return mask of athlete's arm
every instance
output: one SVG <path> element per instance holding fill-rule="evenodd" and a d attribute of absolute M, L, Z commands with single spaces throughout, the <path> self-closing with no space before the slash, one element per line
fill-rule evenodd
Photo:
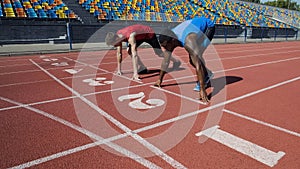
<path fill-rule="evenodd" d="M 131 53 L 133 68 L 133 80 L 139 80 L 138 74 L 137 69 L 138 71 L 138 64 L 137 66 L 138 62 L 137 63 L 138 56 L 137 52 L 136 39 L 135 40 L 136 33 L 134 32 L 132 33 L 131 33 L 129 38 L 128 41 L 129 45 L 130 43 L 131 49 Z"/>
<path fill-rule="evenodd" d="M 117 46 L 117 74 L 120 75 L 122 74 L 121 68 L 122 56 L 122 43 L 121 41 L 120 45 Z"/>
<path fill-rule="evenodd" d="M 163 49 L 164 58 L 161 64 L 161 68 L 159 78 L 154 85 L 155 86 L 161 87 L 161 83 L 163 82 L 164 75 L 165 75 L 170 62 L 171 56 L 172 58 L 172 53 L 177 46 L 175 42 L 172 39 L 170 42 L 166 42 L 165 40 L 165 42 L 161 44 Z"/>
<path fill-rule="evenodd" d="M 205 88 L 205 83 L 204 78 L 206 73 L 206 68 L 202 60 L 201 61 L 202 56 L 202 52 L 203 52 L 200 46 L 201 45 L 197 43 L 197 34 L 191 33 L 193 34 L 188 35 L 185 41 L 185 45 L 184 47 L 189 54 L 191 60 L 196 70 L 197 78 L 201 88 L 200 89 L 200 93 L 199 91 L 200 98 L 203 102 L 208 103 L 209 101 Z"/>

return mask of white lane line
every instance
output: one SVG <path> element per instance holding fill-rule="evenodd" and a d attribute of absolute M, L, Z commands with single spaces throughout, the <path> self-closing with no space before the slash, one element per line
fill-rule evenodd
<path fill-rule="evenodd" d="M 294 58 L 286 59 L 282 60 L 278 60 L 270 62 L 266 62 L 257 64 L 249 65 L 247 66 L 234 68 L 222 70 L 225 72 L 230 71 L 243 69 L 253 67 L 266 65 L 271 64 L 283 62 L 300 59 L 300 57 L 296 57 Z M 97 94 L 108 92 L 116 91 L 121 90 L 126 88 L 124 87 L 125 88 L 114 89 L 112 90 L 102 91 L 94 93 L 87 94 L 81 95 L 83 96 L 87 96 Z M 129 88 L 131 88 L 143 86 L 153 84 L 151 83 L 146 83 L 144 84 L 143 84 L 135 86 L 130 86 Z M 193 76 L 187 76 L 179 78 L 176 79 L 184 79 L 196 77 L 196 75 L 191 75 Z M 174 79 L 170 79 L 168 80 L 164 80 L 164 82 L 172 81 Z M 213 72 L 215 73 L 219 73 L 223 71 L 221 70 L 217 71 Z M 11 108 L 18 108 L 18 106 L 14 106 Z M 38 104 L 42 104 L 44 102 L 38 102 Z M 11 109 L 9 106 L 7 109 Z M 128 87 L 126 87 L 127 90 Z M 2 110 L 1 108 L 0 111 Z M 32 104 L 34 104 L 33 102 Z"/>
<path fill-rule="evenodd" d="M 300 59 L 300 57 L 292 57 L 294 58 L 283 59 L 272 61 L 266 62 L 255 64 L 254 64 L 243 66 L 232 68 L 227 69 L 223 70 L 214 70 L 213 73 L 218 73 L 227 72 L 231 71 L 244 69 L 249 68 L 262 66 L 272 64 L 280 63 L 289 61 L 298 60 Z M 197 77 L 195 76 L 197 75 L 193 75 L 189 76 L 185 76 L 185 78 Z M 159 69 L 159 67 L 152 67 L 155 68 Z M 183 65 L 185 64 L 189 64 L 187 63 L 183 63 Z"/>
<path fill-rule="evenodd" d="M 250 57 L 261 56 L 270 56 L 274 54 L 284 54 L 288 53 L 299 52 L 300 50 L 292 50 L 290 51 L 285 51 L 277 52 L 267 53 L 253 54 L 240 56 L 232 57 L 228 57 L 213 59 L 209 59 L 209 56 L 207 55 L 213 54 L 217 54 L 215 53 L 205 53 L 206 58 L 207 56 L 206 62 L 217 61 L 227 60 L 236 59 L 246 58 Z M 153 61 L 158 59 L 145 59 L 144 57 L 143 61 Z M 109 62 L 105 63 L 101 63 L 105 65 L 113 64 L 116 62 Z M 132 61 L 124 61 L 124 63 L 129 63 Z M 94 60 L 98 58 L 92 58 L 94 59 L 88 59 L 90 60 Z M 87 59 L 82 59 L 83 61 L 87 61 Z M 252 49 L 251 54 L 253 51 Z M 71 60 L 74 61 L 76 60 Z M 95 64 L 90 64 L 93 65 Z M 220 55 L 219 53 L 218 55 Z M 186 64 L 188 64 L 187 62 Z"/>
<path fill-rule="evenodd" d="M 259 51 L 262 49 L 265 51 L 266 50 L 274 51 L 275 50 L 282 50 L 294 48 L 296 48 L 299 46 L 286 46 L 284 45 L 280 47 L 275 47 L 273 48 L 269 46 L 267 47 L 269 48 L 257 48 L 258 44 L 256 46 L 256 43 L 253 47 L 253 45 L 249 46 L 244 46 L 243 49 L 245 50 L 234 50 L 231 48 L 222 48 L 220 49 L 216 47 L 214 47 L 216 51 L 220 50 L 222 51 L 217 53 L 234 53 L 242 51 L 247 51 L 251 50 L 251 52 Z M 7 61 L 28 61 L 28 58 L 22 59 L 14 59 L 8 58 L 10 59 L 2 58 L 0 60 L 0 64 L 3 63 L 7 63 Z M 94 54 L 88 56 L 90 57 L 87 58 L 83 60 L 89 60 L 94 59 L 100 56 L 96 53 L 100 53 L 96 51 Z M 58 57 L 62 57 L 60 56 L 53 56 L 50 54 L 45 57 L 45 58 Z M 104 54 L 108 52 L 102 52 L 99 54 Z M 116 56 L 110 56 L 110 58 L 114 58 Z M 77 57 L 74 55 L 70 56 L 73 57 Z M 7 66 L 11 66 L 12 65 L 5 65 Z M 13 66 L 19 64 L 14 64 Z M 212 44 L 213 46 L 216 44 Z M 224 46 L 227 46 L 225 45 L 221 44 Z M 148 48 L 146 49 L 150 49 L 152 48 Z M 219 45 L 218 43 L 217 45 Z M 252 50 L 253 49 L 255 50 Z"/>
<path fill-rule="evenodd" d="M 283 59 L 274 61 L 266 62 L 255 64 L 250 65 L 246 66 L 244 66 L 233 68 L 222 70 L 214 71 L 214 73 L 225 72 L 230 71 L 243 69 L 247 68 L 260 66 L 265 65 L 277 63 L 289 61 L 296 60 L 300 59 L 300 57 L 292 57 L 294 58 Z"/>
<path fill-rule="evenodd" d="M 149 85 L 153 85 L 154 83 L 152 82 L 148 82 L 150 83 L 145 83 L 137 85 L 131 86 L 122 87 L 108 90 L 102 91 L 91 93 L 84 94 L 81 96 L 89 96 L 91 95 L 105 93 L 110 92 L 121 91 L 119 90 L 130 89 L 140 87 Z M 176 80 L 184 79 L 189 78 L 193 78 L 193 76 L 188 76 L 190 77 L 185 76 L 183 77 L 179 77 L 175 79 Z M 165 82 L 173 81 L 175 80 L 173 79 L 166 79 Z M 156 87 L 154 86 L 150 86 L 154 88 Z M 165 89 L 160 89 L 163 90 Z"/>
<path fill-rule="evenodd" d="M 190 117 L 191 116 L 197 115 L 206 111 L 219 107 L 232 102 L 240 100 L 244 98 L 249 97 L 258 93 L 251 92 L 251 93 L 241 96 L 236 99 L 232 99 L 228 101 L 221 103 L 217 105 L 208 107 L 200 110 L 183 115 L 167 120 L 148 126 L 132 131 L 132 133 L 137 133 L 156 128 L 176 121 L 179 120 Z M 82 146 L 62 152 L 58 154 L 57 154 L 57 157 L 61 157 L 84 150 L 88 148 L 103 144 L 103 142 L 108 142 L 119 139 L 125 137 L 129 136 L 129 135 L 128 131 L 127 133 L 106 139 L 102 140 L 104 141 L 100 141 L 86 145 Z M 299 77 L 283 82 L 276 84 L 267 88 L 265 88 L 261 89 L 259 93 L 277 87 L 296 81 L 300 79 L 300 75 Z M 51 158 L 56 155 L 50 155 L 52 156 L 44 157 L 47 158 Z M 194 102 L 198 102 L 199 101 L 194 99 Z"/>
<path fill-rule="evenodd" d="M 56 102 L 63 101 L 65 100 L 77 98 L 76 96 L 69 96 L 71 97 L 67 97 L 55 99 L 49 100 L 38 102 L 26 104 L 23 104 L 21 107 L 20 105 L 8 107 L 2 108 L 0 110 L 1 111 L 9 110 L 18 108 L 23 107 L 32 106 L 42 104 Z"/>
<path fill-rule="evenodd" d="M 149 150 L 164 160 L 168 163 L 175 168 L 187 168 L 182 165 L 182 164 L 171 157 L 156 147 L 140 136 L 134 133 L 131 132 L 133 131 L 119 121 L 104 111 L 89 100 L 81 95 L 81 94 L 74 90 L 70 87 L 54 76 L 46 70 L 44 69 L 32 60 L 30 59 L 31 62 L 39 68 L 56 81 L 61 85 L 71 92 L 75 95 L 79 97 L 80 99 L 107 119 L 114 124 L 124 131 L 124 132 L 129 133 L 130 136 L 143 145 Z"/>
<path fill-rule="evenodd" d="M 51 80 L 38 80 L 34 81 L 27 82 L 13 83 L 0 85 L 0 87 L 6 87 L 10 86 L 23 85 L 30 84 L 39 83 L 53 81 Z"/>
<path fill-rule="evenodd" d="M 0 75 L 8 75 L 12 74 L 25 73 L 38 72 L 41 70 L 37 70 L 33 69 L 35 70 L 30 69 L 29 70 L 25 70 L 21 71 L 10 72 L 0 73 Z M 55 67 L 51 68 L 47 68 L 46 70 L 50 70 L 61 69 L 61 67 Z M 73 66 L 66 66 L 63 68 L 73 68 Z"/>
<path fill-rule="evenodd" d="M 3 68 L 11 67 L 24 66 L 29 66 L 33 64 L 27 63 L 29 64 L 26 63 L 22 64 L 24 63 L 21 64 L 15 64 L 5 65 L 1 65 L 0 68 L 5 67 Z M 28 60 L 27 58 L 26 60 Z M 24 58 L 24 60 L 25 60 L 25 59 Z M 7 64 L 7 61 L 6 62 Z"/>
<path fill-rule="evenodd" d="M 181 94 L 176 93 L 165 89 L 154 86 L 149 86 L 152 88 L 162 91 L 166 93 L 168 93 L 181 98 L 194 102 L 204 105 L 206 105 L 208 104 L 203 102 L 199 100 L 198 100 L 185 96 Z"/>
<path fill-rule="evenodd" d="M 280 63 L 285 62 L 296 60 L 300 59 L 299 55 L 298 57 L 295 57 L 286 59 L 282 59 L 273 61 L 265 62 L 254 64 L 243 66 L 232 68 L 227 69 L 223 70 L 214 70 L 213 73 L 227 72 L 231 71 L 244 69 L 249 68 L 261 66 L 272 64 Z M 189 76 L 184 76 L 187 78 L 191 77 L 195 77 L 197 75 L 193 75 Z M 156 68 L 160 68 L 158 67 L 153 67 Z M 187 62 L 186 64 L 188 64 Z"/>
<path fill-rule="evenodd" d="M 300 57 L 296 57 L 294 58 L 286 59 L 282 60 L 278 60 L 270 62 L 265 62 L 257 64 L 249 65 L 247 66 L 234 68 L 222 70 L 225 72 L 230 71 L 243 69 L 248 68 L 260 66 L 271 64 L 283 62 L 285 62 L 287 61 L 300 59 Z M 116 91 L 120 90 L 125 89 L 125 87 L 123 88 L 115 89 L 111 90 L 96 92 L 97 93 L 92 93 L 81 95 L 83 96 L 87 96 L 97 94 L 108 92 Z M 146 83 L 144 84 L 133 86 L 128 87 L 130 88 L 138 87 L 143 86 L 150 85 L 153 83 Z M 183 79 L 192 78 L 196 77 L 196 75 L 190 75 L 192 76 L 187 76 L 179 78 L 177 78 L 177 80 L 179 79 Z M 166 79 L 168 80 L 164 80 L 164 82 L 168 82 L 173 80 L 175 79 Z M 223 71 L 221 70 L 217 71 L 213 72 L 215 73 L 219 73 Z M 126 89 L 128 88 L 127 86 Z M 18 106 L 13 106 L 16 107 Z M 1 112 L 1 108 L 0 110 Z"/>
<path fill-rule="evenodd" d="M 44 82 L 53 81 L 52 79 L 50 80 L 39 80 L 27 82 L 15 83 L 0 85 L 0 88 L 3 87 L 11 86 L 20 85 L 32 84 L 37 83 Z M 86 74 L 84 75 L 79 75 L 67 77 L 65 77 L 59 78 L 63 80 L 65 79 L 80 78 L 88 76 L 92 76 L 96 74 Z M 108 73 L 97 73 L 97 75 L 101 75 L 106 74 Z"/>
<path fill-rule="evenodd" d="M 76 60 L 70 59 L 72 58 L 64 57 L 66 59 L 77 63 L 82 64 L 86 66 L 90 67 L 94 69 L 103 71 L 109 74 L 113 74 L 113 73 L 104 69 L 98 68 L 98 64 L 97 66 L 92 66 L 94 65 L 89 64 Z M 127 80 L 133 81 L 139 83 L 143 83 L 142 81 L 134 80 L 133 79 L 128 77 L 115 74 L 113 75 L 123 78 Z"/>
<path fill-rule="evenodd" d="M 272 48 L 265 49 L 267 48 L 262 49 L 258 49 L 256 48 L 253 50 L 254 47 L 250 47 L 253 49 L 239 50 L 237 50 L 233 51 L 232 49 L 228 49 L 228 51 L 224 50 L 220 52 L 218 52 L 218 50 L 222 50 L 214 47 L 214 51 L 217 51 L 215 52 L 206 52 L 205 55 L 215 54 L 218 53 L 222 54 L 231 53 L 239 53 L 244 52 L 251 51 L 251 53 L 256 52 L 269 50 L 271 51 L 278 50 L 283 51 L 283 50 L 295 48 L 296 47 L 290 46 L 289 47 L 285 47 L 275 48 L 276 49 Z M 249 56 L 265 55 L 275 54 L 284 53 L 288 53 L 298 51 L 300 51 L 300 50 L 288 50 L 290 51 L 282 52 L 275 52 L 263 54 L 249 55 Z M 100 57 L 98 56 L 95 57 L 85 58 L 81 60 L 84 61 L 94 60 Z M 149 59 L 143 58 L 143 62 L 145 60 L 152 60 L 154 59 Z M 108 56 L 106 57 L 112 58 L 116 57 L 114 56 Z M 107 64 L 116 63 L 114 62 L 107 62 L 109 63 L 104 63 Z M 220 60 L 226 59 L 225 60 L 228 58 L 220 58 Z M 240 56 L 243 57 L 248 56 L 248 55 L 244 55 L 246 56 Z M 127 61 L 129 62 L 131 62 L 132 61 Z M 125 64 L 126 62 L 126 61 L 124 62 Z M 237 58 L 239 58 L 238 56 Z"/>
<path fill-rule="evenodd" d="M 291 51 L 275 52 L 271 53 L 267 53 L 253 54 L 241 56 L 231 57 L 227 57 L 215 59 L 208 59 L 206 60 L 207 62 L 219 60 L 226 60 L 237 59 L 246 58 L 250 57 L 262 56 L 266 55 L 272 57 L 273 53 L 274 55 L 277 54 L 284 54 L 288 53 L 299 52 L 300 50 L 293 50 Z M 257 57 L 259 58 L 261 57 Z"/>
<path fill-rule="evenodd" d="M 178 116 L 170 119 L 153 124 L 133 131 L 137 133 L 141 132 L 155 128 L 161 126 L 177 121 L 182 119 L 197 115 L 206 111 L 208 111 L 225 105 L 231 103 L 238 101 L 263 92 L 269 90 L 273 89 L 280 86 L 290 83 L 295 81 L 300 80 L 300 76 L 299 75 L 298 77 L 288 80 L 272 85 L 268 87 L 257 90 L 246 94 L 229 100 L 219 103 L 216 104 L 209 107 L 204 108 L 196 111 Z"/>
<path fill-rule="evenodd" d="M 272 53 L 260 54 L 252 55 L 254 54 L 241 56 L 235 57 L 230 57 L 214 59 L 208 59 L 206 60 L 207 62 L 219 60 L 221 61 L 222 60 L 236 59 L 243 58 L 259 56 L 267 55 L 278 54 L 282 53 L 283 54 L 295 52 L 300 51 L 300 50 L 295 50 L 291 51 L 277 52 Z M 37 70 L 28 70 L 24 71 L 9 72 L 5 73 L 0 73 L 0 75 L 5 75 L 9 74 L 22 73 L 34 72 Z M 76 61 L 75 60 L 67 57 L 64 58 L 67 59 L 68 59 L 72 61 Z M 106 64 L 111 64 L 116 62 L 109 62 L 107 63 L 103 63 Z M 47 70 L 56 69 L 58 68 L 48 68 L 50 69 L 45 69 Z M 98 67 L 96 67 L 91 64 L 90 65 L 94 67 L 92 68 L 96 68 L 98 69 Z M 142 59 L 145 60 L 154 60 L 152 59 Z M 83 59 L 83 61 L 87 60 L 88 59 Z M 83 64 L 88 65 L 82 62 L 81 64 Z M 100 70 L 104 71 L 106 70 L 99 69 Z M 126 62 L 127 61 L 123 62 L 126 63 Z M 106 72 L 109 73 L 111 72 Z M 186 64 L 188 64 L 187 62 Z"/>
<path fill-rule="evenodd" d="M 277 52 L 262 54 L 251 55 L 247 55 L 239 57 L 220 58 L 220 60 L 234 59 L 239 58 L 255 56 L 262 55 L 278 54 L 281 53 L 290 53 L 296 51 L 300 51 L 298 50 L 288 50 L 290 51 L 281 52 Z M 248 51 L 254 52 L 258 51 L 262 51 L 261 50 L 256 48 L 256 50 L 243 50 L 233 51 L 232 49 L 228 49 L 228 52 L 227 50 L 214 48 L 217 52 L 218 53 L 222 54 L 227 53 L 238 53 Z M 273 48 L 271 48 L 263 49 L 263 51 L 269 50 L 271 51 L 278 50 L 278 49 L 282 51 L 283 50 L 294 48 L 296 48 L 292 46 L 287 47 Z M 9 65 L 4 65 L 6 66 L 1 65 L 0 67 L 20 66 L 27 65 L 31 65 L 29 64 L 11 64 Z M 15 60 L 10 60 L 0 61 L 1 64 L 1 62 L 14 61 L 26 61 L 29 59 L 19 59 Z M 89 58 L 81 59 L 84 61 L 93 60 L 98 57 L 100 56 L 96 55 L 95 54 L 95 58 Z M 208 53 L 205 54 L 215 54 L 215 52 L 211 53 L 206 52 Z M 223 50 L 220 52 L 218 52 L 218 50 Z M 114 62 L 110 62 L 109 64 L 113 63 Z M 151 59 L 147 59 L 145 60 L 150 60 Z M 253 48 L 252 46 L 249 48 Z M 208 60 L 206 61 L 210 61 L 212 60 Z M 50 55 L 49 57 L 51 57 Z M 142 59 L 144 60 L 146 59 Z M 106 62 L 105 64 L 107 64 Z"/>
<path fill-rule="evenodd" d="M 12 74 L 25 73 L 38 72 L 40 71 L 38 70 L 33 70 L 29 69 L 31 70 L 26 70 L 20 71 L 10 72 L 0 73 L 0 75 L 8 75 Z"/>
<path fill-rule="evenodd" d="M 285 154 L 284 152 L 280 151 L 276 153 L 272 151 L 260 146 L 248 141 L 231 134 L 220 129 L 219 128 L 218 130 L 219 126 L 214 126 L 210 128 L 195 134 L 195 135 L 199 137 L 203 135 L 204 135 L 220 143 L 237 151 L 254 159 L 262 163 L 271 167 L 275 166 L 278 162 L 278 160 L 282 158 Z"/>
<path fill-rule="evenodd" d="M 292 135 L 299 137 L 300 137 L 300 133 L 299 133 L 289 130 L 286 129 L 278 126 L 272 125 L 274 124 L 267 123 L 263 121 L 255 119 L 251 117 L 246 116 L 232 111 L 225 109 L 223 111 L 229 114 L 245 119 L 259 124 L 275 129 L 286 133 Z"/>
<path fill-rule="evenodd" d="M 109 139 L 105 139 L 87 130 L 67 121 L 63 119 L 35 108 L 28 106 L 25 105 L 21 103 L 10 100 L 11 99 L 4 98 L 0 96 L 0 99 L 22 107 L 32 111 L 43 116 L 55 121 L 73 129 L 100 142 L 98 143 L 104 144 L 110 147 L 126 156 L 143 165 L 148 168 L 160 168 L 155 164 L 134 153 L 111 142 L 111 141 L 122 138 L 124 136 L 120 135 L 116 136 Z M 56 159 L 62 156 L 65 156 L 74 152 L 74 148 L 69 150 L 65 151 L 49 156 L 31 161 L 13 167 L 11 167 L 16 169 L 21 168 L 25 168 L 34 166 L 48 161 Z M 93 144 L 88 144 L 83 147 L 81 146 L 80 150 L 86 149 L 95 146 L 94 142 Z"/>
<path fill-rule="evenodd" d="M 150 83 L 146 83 L 132 86 L 128 86 L 114 89 L 102 91 L 92 93 L 82 94 L 83 97 L 93 95 L 104 93 L 111 92 L 119 91 L 121 90 L 135 88 L 149 85 L 153 84 L 151 81 Z M 65 97 L 56 99 L 48 100 L 37 102 L 25 104 L 26 106 L 30 106 L 42 104 L 55 102 L 69 99 L 78 98 L 77 96 L 72 96 L 70 97 Z M 0 111 L 8 110 L 18 108 L 21 106 L 12 106 L 10 107 L 0 108 Z M 82 75 L 84 76 L 78 76 L 74 78 L 88 76 L 90 75 Z M 173 81 L 173 79 L 169 79 L 165 81 L 167 82 L 170 81 Z M 66 79 L 71 78 L 73 77 L 69 77 L 65 78 L 60 78 L 62 79 Z M 187 77 L 183 77 L 181 78 L 177 78 L 180 79 L 184 79 Z M 34 82 L 30 82 L 27 84 L 36 83 Z M 103 73 L 98 73 L 101 74 Z"/>
<path fill-rule="evenodd" d="M 220 52 L 223 54 L 224 53 L 241 53 L 249 51 L 249 52 L 254 53 L 252 52 L 269 51 L 280 50 L 280 51 L 293 48 L 297 48 L 292 46 L 290 47 L 285 47 L 269 48 L 264 48 L 266 47 L 258 49 L 257 47 L 251 47 L 248 49 L 241 48 L 244 50 L 232 50 L 232 48 L 229 48 L 228 50 Z M 222 49 L 218 49 L 214 48 L 216 52 L 217 51 Z"/>

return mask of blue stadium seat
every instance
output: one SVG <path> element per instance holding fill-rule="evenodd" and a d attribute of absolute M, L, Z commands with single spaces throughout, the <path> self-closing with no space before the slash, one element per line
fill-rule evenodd
<path fill-rule="evenodd" d="M 64 4 L 62 0 L 1 0 L 0 7 L 0 17 L 18 17 L 39 18 L 57 18 L 57 15 L 55 14 L 57 10 L 63 10 L 60 14 L 61 18 L 66 18 L 70 15 L 70 18 L 75 18 L 77 17 L 72 10 L 68 9 L 66 5 Z M 51 9 L 55 10 L 50 12 L 47 11 L 51 10 Z"/>
<path fill-rule="evenodd" d="M 3 17 L 3 14 L 1 4 L 0 7 L 0 17 Z"/>

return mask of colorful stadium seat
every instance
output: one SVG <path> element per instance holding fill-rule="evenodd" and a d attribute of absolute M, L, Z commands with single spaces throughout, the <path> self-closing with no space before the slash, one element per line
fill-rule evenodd
<path fill-rule="evenodd" d="M 181 22 L 181 21 L 203 16 L 209 18 L 218 24 L 231 25 L 240 25 L 262 27 L 291 27 L 288 25 L 298 25 L 300 28 L 300 13 L 296 11 L 293 11 L 262 5 L 241 1 L 229 0 L 180 0 L 176 1 L 172 0 L 76 0 L 80 6 L 89 13 L 91 17 L 95 17 L 99 20 L 137 20 L 165 22 Z M 0 17 L 51 18 L 59 18 L 63 19 L 68 18 L 75 18 L 77 17 L 74 12 L 65 5 L 62 0 L 0 0 L 2 5 L 0 5 Z"/>
<path fill-rule="evenodd" d="M 68 7 L 64 4 L 62 0 L 0 0 L 0 4 L 4 4 L 2 9 L 2 5 L 0 5 L 0 17 L 5 17 L 10 18 L 8 17 L 29 18 L 75 18 L 77 17 L 73 11 L 68 9 Z M 59 13 L 56 11 L 59 10 Z"/>

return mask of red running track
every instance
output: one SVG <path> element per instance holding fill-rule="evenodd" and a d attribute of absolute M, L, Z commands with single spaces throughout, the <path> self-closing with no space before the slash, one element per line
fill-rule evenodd
<path fill-rule="evenodd" d="M 173 54 L 183 62 L 179 70 L 171 70 L 171 64 L 161 89 L 153 87 L 153 83 L 157 80 L 161 58 L 155 56 L 152 49 L 139 49 L 139 55 L 150 71 L 141 75 L 141 81 L 131 81 L 132 67 L 130 57 L 124 57 L 123 76 L 114 75 L 116 67 L 114 51 L 105 51 L 38 55 L 19 57 L 0 57 L 0 94 L 1 159 L 0 168 L 23 168 L 27 167 L 52 168 L 213 168 L 299 168 L 300 142 L 299 110 L 298 99 L 300 95 L 299 88 L 300 73 L 298 68 L 300 64 L 300 42 L 278 42 L 276 43 L 231 44 L 211 46 L 204 55 L 207 66 L 213 71 L 215 76 L 207 90 L 211 98 L 211 104 L 205 105 L 198 100 L 198 93 L 193 91 L 196 79 L 194 70 L 188 62 L 187 53 L 182 49 L 177 49 Z"/>

